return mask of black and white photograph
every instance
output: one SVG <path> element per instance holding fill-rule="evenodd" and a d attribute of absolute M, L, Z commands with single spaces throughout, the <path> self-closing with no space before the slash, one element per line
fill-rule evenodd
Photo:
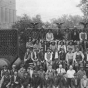
<path fill-rule="evenodd" d="M 0 0 L 0 88 L 88 88 L 88 0 Z"/>

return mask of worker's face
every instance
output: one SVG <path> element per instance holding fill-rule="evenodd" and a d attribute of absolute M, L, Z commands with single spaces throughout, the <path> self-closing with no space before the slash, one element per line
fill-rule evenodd
<path fill-rule="evenodd" d="M 85 74 L 83 77 L 85 80 L 87 78 Z"/>
<path fill-rule="evenodd" d="M 72 64 L 69 68 L 71 71 L 73 68 Z"/>
<path fill-rule="evenodd" d="M 69 53 L 73 52 L 72 51 L 72 49 L 69 49 Z"/>
<path fill-rule="evenodd" d="M 14 75 L 17 76 L 17 72 L 14 72 Z"/>
<path fill-rule="evenodd" d="M 62 65 L 59 65 L 59 68 L 62 68 Z"/>
<path fill-rule="evenodd" d="M 29 52 L 29 49 L 27 49 L 27 52 Z"/>
<path fill-rule="evenodd" d="M 76 51 L 79 52 L 79 48 L 76 48 Z"/>

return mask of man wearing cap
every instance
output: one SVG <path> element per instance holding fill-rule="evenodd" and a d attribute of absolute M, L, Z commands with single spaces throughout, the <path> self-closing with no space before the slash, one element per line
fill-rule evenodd
<path fill-rule="evenodd" d="M 43 88 L 44 84 L 44 80 L 45 72 L 44 73 L 43 68 L 44 67 L 40 66 L 40 70 L 38 72 L 41 82 L 40 84 L 40 88 Z"/>
<path fill-rule="evenodd" d="M 37 72 L 35 70 L 34 73 L 32 80 L 32 87 L 35 88 L 39 87 L 41 82 L 40 78 Z"/>
<path fill-rule="evenodd" d="M 18 73 L 19 72 L 15 71 L 13 76 L 11 76 L 11 86 L 14 88 L 19 88 L 21 86 L 20 83 L 20 76 L 19 78 Z"/>
<path fill-rule="evenodd" d="M 10 85 L 10 75 L 7 71 L 2 77 L 1 79 L 0 88 L 8 88 Z"/>
<path fill-rule="evenodd" d="M 4 68 L 1 70 L 1 77 L 5 75 L 5 73 L 9 73 L 10 75 L 10 71 L 9 71 L 7 66 L 6 65 L 2 67 Z"/>
<path fill-rule="evenodd" d="M 24 88 L 28 88 L 29 85 L 30 87 L 31 82 L 31 78 L 29 76 L 27 72 L 25 72 L 24 75 L 23 80 L 22 78 L 21 83 L 23 87 Z"/>
<path fill-rule="evenodd" d="M 30 65 L 27 69 L 27 71 L 31 79 L 32 79 L 34 71 L 33 69 L 33 65 Z"/>

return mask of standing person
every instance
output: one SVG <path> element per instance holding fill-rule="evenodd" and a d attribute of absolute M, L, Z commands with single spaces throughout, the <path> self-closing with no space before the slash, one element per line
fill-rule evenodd
<path fill-rule="evenodd" d="M 88 79 L 86 75 L 85 74 L 81 80 L 81 88 L 88 88 Z"/>
<path fill-rule="evenodd" d="M 83 55 L 82 51 L 79 50 L 79 47 L 76 47 L 76 52 L 74 53 L 74 57 L 73 57 L 77 66 L 76 67 L 78 71 L 80 64 L 82 64 L 84 59 L 84 53 Z"/>
<path fill-rule="evenodd" d="M 74 77 L 75 72 L 76 73 L 74 69 L 73 71 L 73 66 L 71 64 L 68 71 L 67 69 L 67 75 L 69 87 L 71 87 L 71 81 Z"/>
<path fill-rule="evenodd" d="M 80 41 L 84 41 L 87 40 L 87 34 L 84 29 L 83 31 L 82 29 L 82 32 L 80 32 L 79 37 Z"/>
<path fill-rule="evenodd" d="M 63 48 L 62 48 L 60 52 L 59 53 L 58 59 L 61 64 L 62 64 L 65 69 L 66 65 L 66 54 Z"/>
<path fill-rule="evenodd" d="M 74 53 L 72 52 L 72 48 L 69 48 L 69 50 L 67 54 L 66 55 L 66 59 L 68 66 L 71 65 L 75 64 L 74 63 L 74 57 L 73 59 Z"/>
<path fill-rule="evenodd" d="M 53 53 L 49 50 L 51 49 L 47 49 L 47 52 L 45 54 L 45 59 L 47 66 L 52 64 Z"/>
<path fill-rule="evenodd" d="M 52 32 L 51 33 L 51 29 L 49 29 L 47 34 L 46 35 L 46 41 L 50 41 L 49 42 L 53 40 L 54 38 L 54 36 Z"/>
<path fill-rule="evenodd" d="M 79 35 L 80 41 L 84 51 L 86 47 L 85 44 L 85 40 L 87 40 L 87 34 L 84 29 Z"/>
<path fill-rule="evenodd" d="M 75 41 L 79 41 L 79 34 L 77 30 L 77 28 L 75 28 L 71 33 L 71 40 Z"/>
<path fill-rule="evenodd" d="M 64 37 L 66 41 L 69 40 L 71 40 L 71 35 L 69 29 L 66 29 L 65 32 Z"/>

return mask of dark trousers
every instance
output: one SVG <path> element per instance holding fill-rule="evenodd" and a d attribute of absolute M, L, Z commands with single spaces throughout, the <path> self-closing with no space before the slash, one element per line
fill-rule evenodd
<path fill-rule="evenodd" d="M 68 78 L 67 81 L 68 79 L 68 84 L 71 88 L 71 82 L 72 78 Z"/>

